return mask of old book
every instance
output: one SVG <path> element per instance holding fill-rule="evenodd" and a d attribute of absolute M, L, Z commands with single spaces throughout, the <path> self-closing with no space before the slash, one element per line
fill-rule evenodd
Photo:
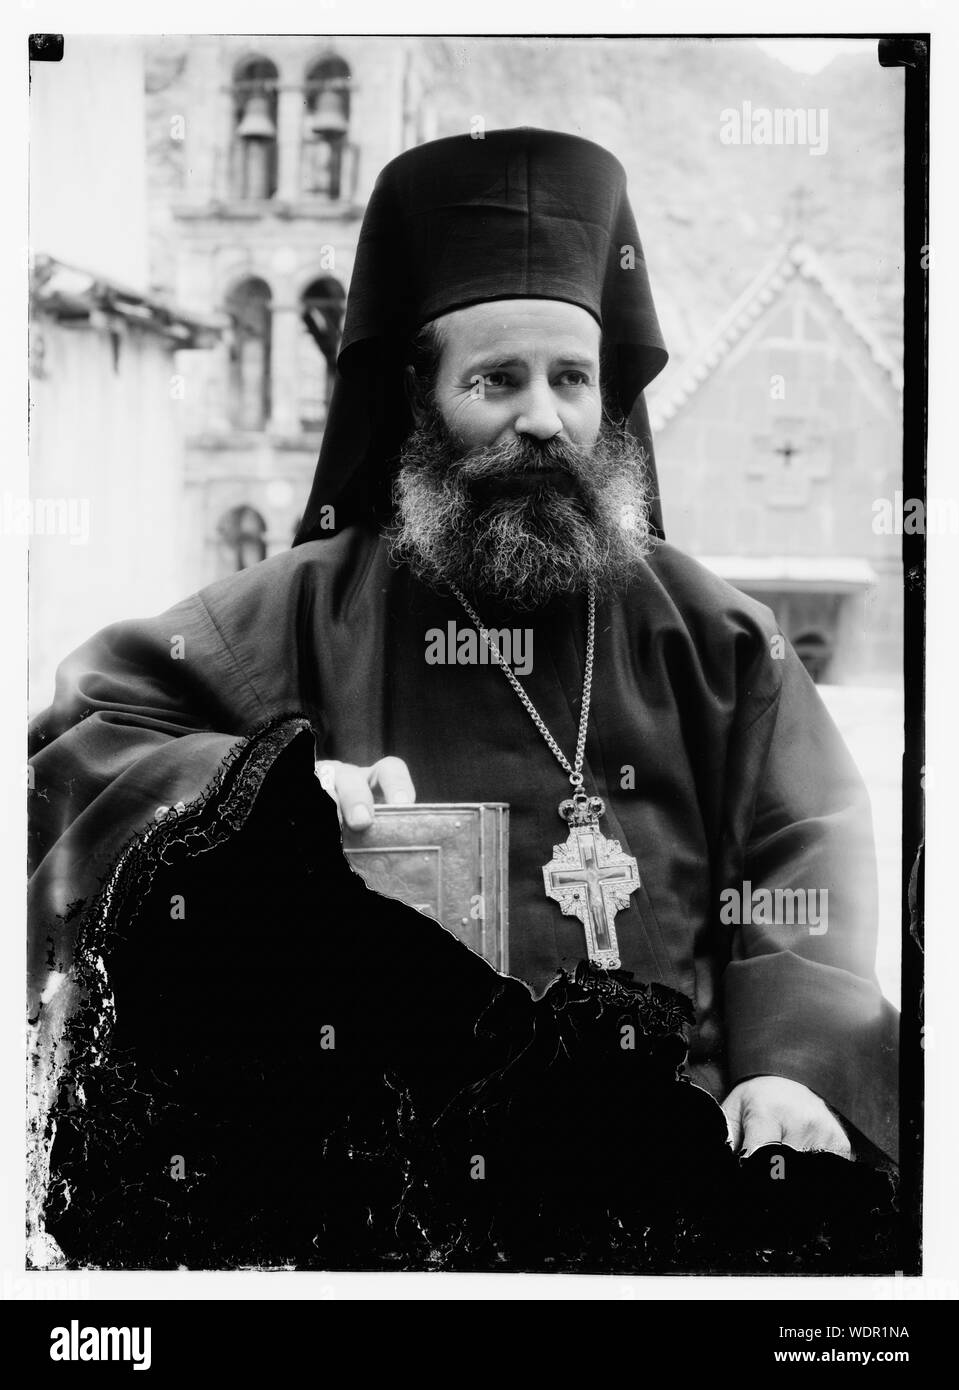
<path fill-rule="evenodd" d="M 501 802 L 403 805 L 376 805 L 373 826 L 361 833 L 343 827 L 344 850 L 353 868 L 377 891 L 400 900 L 433 917 L 503 974 L 508 972 L 508 805 Z"/>

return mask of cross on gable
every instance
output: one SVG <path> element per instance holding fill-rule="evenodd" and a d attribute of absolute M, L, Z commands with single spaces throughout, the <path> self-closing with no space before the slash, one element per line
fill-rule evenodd
<path fill-rule="evenodd" d="M 788 195 L 784 222 L 791 239 L 800 239 L 804 232 L 811 208 L 812 193 L 810 188 L 803 184 L 797 184 Z"/>
<path fill-rule="evenodd" d="M 813 484 L 829 477 L 829 459 L 823 435 L 813 432 L 808 422 L 800 420 L 781 420 L 775 434 L 765 433 L 753 437 L 753 455 L 747 466 L 747 477 L 762 482 L 766 504 L 775 507 L 803 507 L 809 502 Z"/>
<path fill-rule="evenodd" d="M 636 860 L 622 851 L 617 841 L 607 841 L 596 825 L 572 826 L 567 844 L 554 846 L 554 859 L 543 868 L 546 895 L 558 902 L 564 915 L 577 917 L 584 925 L 589 959 L 609 970 L 619 968 L 620 961 L 614 923 L 615 913 L 627 906 L 629 895 L 640 886 Z"/>

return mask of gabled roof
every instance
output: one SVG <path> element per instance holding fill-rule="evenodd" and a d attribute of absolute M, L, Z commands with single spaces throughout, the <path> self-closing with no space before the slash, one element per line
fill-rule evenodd
<path fill-rule="evenodd" d="M 815 284 L 864 346 L 874 363 L 888 376 L 891 386 L 899 393 L 902 388 L 902 373 L 875 331 L 855 307 L 836 279 L 827 270 L 810 246 L 796 239 L 766 265 L 716 325 L 704 344 L 664 377 L 660 385 L 651 389 L 647 400 L 651 425 L 654 431 L 663 427 L 701 386 L 759 318 L 797 276 Z"/>
<path fill-rule="evenodd" d="M 208 347 L 213 345 L 225 326 L 225 319 L 206 318 L 183 311 L 157 297 L 124 287 L 85 270 L 68 265 L 50 256 L 37 254 L 34 259 L 31 276 L 31 299 L 33 306 L 63 322 L 103 323 L 112 318 L 136 325 L 182 348 Z"/>

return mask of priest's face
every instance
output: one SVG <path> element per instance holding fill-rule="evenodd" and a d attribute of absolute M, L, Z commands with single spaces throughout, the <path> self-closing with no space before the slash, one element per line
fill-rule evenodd
<path fill-rule="evenodd" d="M 649 548 L 648 509 L 643 450 L 604 410 L 600 381 L 600 329 L 587 311 L 561 301 L 528 299 L 489 302 L 451 313 L 435 323 L 432 335 L 439 359 L 429 388 L 414 401 L 417 423 L 402 452 L 396 486 L 397 521 L 391 536 L 394 554 L 432 586 L 452 582 L 477 597 L 493 597 L 521 610 L 537 607 L 561 593 L 582 592 L 591 581 L 602 594 L 623 585 Z"/>
<path fill-rule="evenodd" d="M 451 433 L 466 450 L 508 445 L 520 437 L 543 442 L 556 438 L 587 447 L 595 444 L 603 418 L 599 376 L 600 328 L 595 319 L 583 309 L 559 300 L 527 300 L 495 301 L 453 312 L 440 321 L 441 357 L 434 390 L 435 403 Z"/>

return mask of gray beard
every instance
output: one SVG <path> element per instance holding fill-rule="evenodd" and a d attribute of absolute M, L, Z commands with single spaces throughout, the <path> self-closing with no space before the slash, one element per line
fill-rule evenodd
<path fill-rule="evenodd" d="M 605 422 L 595 445 L 586 449 L 557 438 L 544 442 L 525 436 L 501 445 L 467 451 L 458 446 L 437 411 L 411 433 L 401 451 L 394 487 L 395 521 L 388 534 L 393 562 L 407 564 L 417 578 L 433 589 L 454 584 L 469 595 L 496 600 L 518 610 L 536 609 L 559 595 L 581 593 L 592 583 L 600 597 L 622 590 L 655 544 L 649 525 L 650 502 L 645 451 L 623 426 Z"/>

